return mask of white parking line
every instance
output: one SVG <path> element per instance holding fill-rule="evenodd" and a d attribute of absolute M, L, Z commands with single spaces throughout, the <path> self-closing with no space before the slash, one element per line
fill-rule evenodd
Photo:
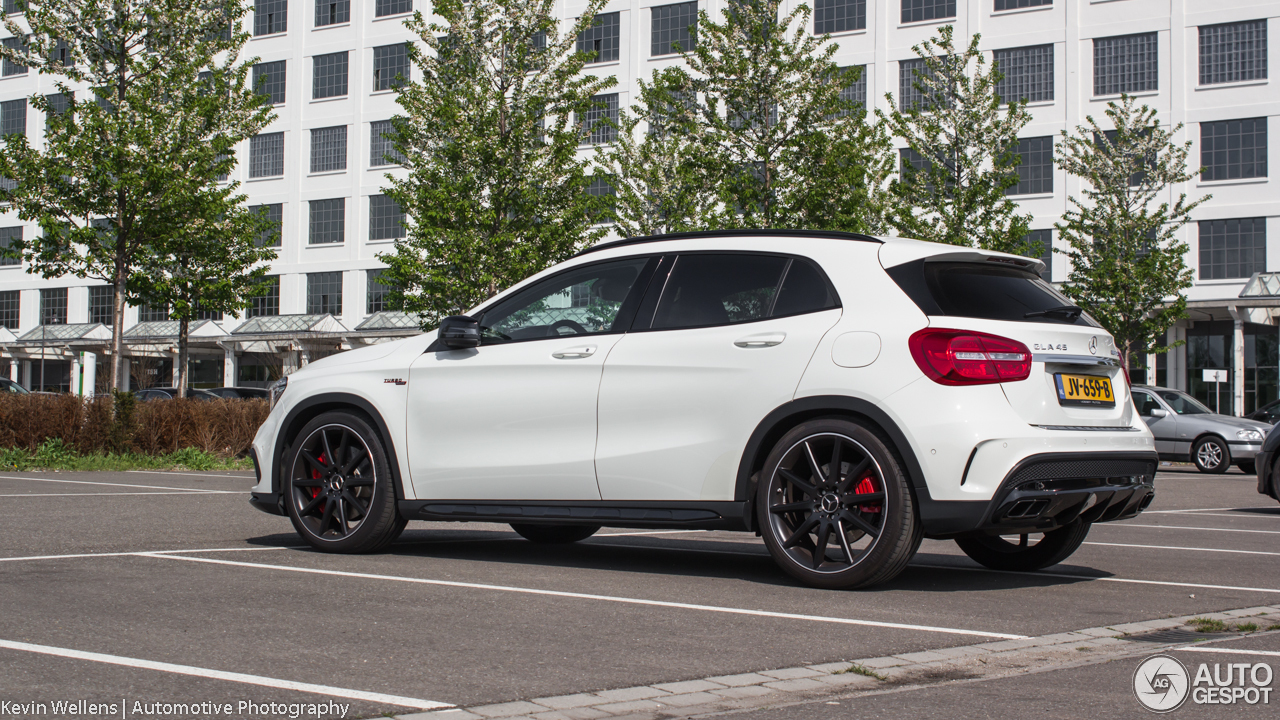
<path fill-rule="evenodd" d="M 1029 572 L 995 570 L 983 567 L 967 567 L 961 566 L 912 564 L 908 567 L 1002 574 L 1008 574 L 1035 577 L 1063 578 L 1082 581 L 1094 581 L 1178 587 L 1202 589 L 1227 590 L 1280 594 L 1280 589 L 1217 585 L 1180 582 L 1146 580 L 1110 577 L 1101 577 L 1039 571 Z"/>
<path fill-rule="evenodd" d="M 110 492 L 90 493 L 32 493 L 0 494 L 0 498 L 35 497 L 84 497 L 117 496 L 166 495 L 196 495 L 219 494 L 243 494 L 243 491 L 184 491 L 134 492 L 120 492 L 114 493 Z"/>
<path fill-rule="evenodd" d="M 158 671 L 183 675 L 207 678 L 301 692 L 388 704 L 427 710 L 454 707 L 450 704 L 434 701 L 320 685 L 182 665 L 20 642 L 0 640 L 0 648 Z"/>
<path fill-rule="evenodd" d="M 1280 552 L 1256 551 L 1221 549 L 1193 547 L 1169 546 L 1164 546 L 1118 543 L 1111 543 L 1087 541 L 1082 544 L 1089 545 L 1149 549 L 1159 549 L 1183 551 L 1195 551 L 1225 553 L 1257 555 L 1280 556 Z"/>
<path fill-rule="evenodd" d="M 77 484 L 134 488 L 168 490 L 177 490 L 198 493 L 220 494 L 229 493 L 237 491 L 224 491 L 189 488 L 144 485 L 91 481 L 83 481 L 49 478 L 36 478 L 12 476 L 0 476 L 0 480 L 17 480 L 35 482 L 44 482 Z"/>
<path fill-rule="evenodd" d="M 1193 517 L 1223 517 L 1241 519 L 1261 518 L 1265 519 L 1273 517 L 1280 517 L 1280 507 L 1277 507 L 1273 513 L 1242 513 L 1232 514 L 1208 512 L 1196 513 Z"/>
<path fill-rule="evenodd" d="M 51 560 L 108 557 L 147 556 L 188 553 L 201 553 L 255 551 L 294 549 L 300 549 L 302 546 L 272 546 L 274 547 L 205 548 L 174 550 L 138 551 L 102 553 L 91 553 L 33 556 L 9 557 L 0 558 L 0 562 Z"/>
<path fill-rule="evenodd" d="M 1199 646 L 1187 646 L 1189 647 L 1176 648 L 1175 651 L 1181 651 L 1211 653 L 1270 656 L 1280 657 L 1280 652 L 1274 651 L 1248 650 L 1229 648 L 1219 648 Z"/>
<path fill-rule="evenodd" d="M 1028 636 L 973 630 L 799 614 L 644 599 L 475 583 L 319 569 L 242 562 L 216 559 L 155 554 L 156 558 L 281 571 L 440 586 L 580 599 L 721 613 L 828 623 L 922 631 L 949 634 L 1009 639 L 1023 639 Z"/>
<path fill-rule="evenodd" d="M 242 475 L 212 474 L 204 472 L 155 471 L 143 471 L 133 470 L 131 471 L 123 471 L 129 473 L 166 475 L 181 476 L 212 477 L 242 479 L 255 479 L 255 476 L 251 474 Z"/>
<path fill-rule="evenodd" d="M 1280 530 L 1260 530 L 1228 528 L 1216 528 L 1181 526 L 1167 526 L 1155 525 L 1135 524 L 1124 522 L 1126 523 L 1106 523 L 1101 525 L 1102 527 L 1125 528 L 1129 528 L 1133 527 L 1140 528 L 1166 529 L 1181 530 L 1207 531 L 1245 533 L 1266 534 L 1280 534 Z M 1094 528 L 1100 527 L 1096 524 Z"/>
<path fill-rule="evenodd" d="M 1247 508 L 1224 507 L 1220 508 L 1206 508 L 1190 509 L 1168 510 L 1146 510 L 1141 513 L 1145 515 L 1158 514 L 1177 514 L 1198 513 L 1214 511 L 1239 510 L 1242 509 L 1258 509 L 1256 508 Z"/>

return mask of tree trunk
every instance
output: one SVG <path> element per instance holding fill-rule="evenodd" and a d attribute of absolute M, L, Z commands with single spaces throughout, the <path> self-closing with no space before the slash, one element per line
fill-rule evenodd
<path fill-rule="evenodd" d="M 178 348 L 179 346 L 178 357 L 179 367 L 177 392 L 179 398 L 187 398 L 188 374 L 189 370 L 188 353 L 188 337 L 190 320 L 184 317 L 179 320 Z"/>
<path fill-rule="evenodd" d="M 117 274 L 114 285 L 112 336 L 111 347 L 111 390 L 120 390 L 124 388 L 128 364 L 123 352 L 123 334 L 125 299 L 125 283 L 123 275 Z"/>

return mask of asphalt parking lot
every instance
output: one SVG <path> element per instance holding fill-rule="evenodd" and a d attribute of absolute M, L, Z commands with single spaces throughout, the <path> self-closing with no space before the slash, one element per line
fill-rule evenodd
<path fill-rule="evenodd" d="M 1152 508 L 1132 521 L 1095 526 L 1085 546 L 1063 564 L 1034 575 L 982 570 L 949 542 L 926 541 L 908 571 L 890 584 L 867 591 L 825 591 L 799 587 L 776 569 L 759 539 L 736 533 L 606 530 L 575 546 L 534 546 L 501 526 L 414 523 L 388 552 L 371 556 L 326 556 L 301 547 L 287 520 L 261 514 L 247 505 L 248 473 L 13 473 L 0 476 L 0 699 L 21 703 L 74 700 L 134 707 L 135 702 L 349 703 L 348 717 L 405 714 L 446 706 L 466 707 L 922 651 L 1162 618 L 1280 603 L 1280 505 L 1257 494 L 1252 475 L 1205 476 L 1182 468 L 1163 468 Z M 1052 675 L 1018 677 L 742 711 L 754 718 L 890 717 L 945 708 L 951 717 L 998 717 L 1019 698 L 1036 697 L 1044 716 L 1077 716 L 1108 697 L 1130 717 L 1140 711 L 1129 690 L 1134 662 L 1090 664 Z M 1237 640 L 1260 652 L 1280 652 L 1280 632 Z M 1093 688 L 1076 712 L 1060 712 L 1082 685 Z"/>

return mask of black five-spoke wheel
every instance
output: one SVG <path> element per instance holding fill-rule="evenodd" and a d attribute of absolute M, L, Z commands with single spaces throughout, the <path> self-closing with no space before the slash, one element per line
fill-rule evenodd
<path fill-rule="evenodd" d="M 405 524 L 395 511 L 395 497 L 384 452 L 375 432 L 363 418 L 354 414 L 335 412 L 319 416 L 303 429 L 293 447 L 286 504 L 296 531 L 315 548 L 337 552 L 366 552 L 379 549 L 399 535 Z"/>
<path fill-rule="evenodd" d="M 905 479 L 883 441 L 864 428 L 844 420 L 821 420 L 804 423 L 781 440 L 770 456 L 760 481 L 758 520 L 769 550 L 783 569 L 804 582 L 821 587 L 864 586 L 883 582 L 900 572 L 918 546 L 920 537 Z"/>

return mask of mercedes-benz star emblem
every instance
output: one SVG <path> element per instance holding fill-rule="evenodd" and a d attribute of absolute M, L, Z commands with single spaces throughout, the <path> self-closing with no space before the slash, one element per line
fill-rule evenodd
<path fill-rule="evenodd" d="M 1098 339 L 1095 335 L 1090 340 L 1088 347 L 1089 350 L 1092 355 L 1096 355 L 1097 351 Z"/>

